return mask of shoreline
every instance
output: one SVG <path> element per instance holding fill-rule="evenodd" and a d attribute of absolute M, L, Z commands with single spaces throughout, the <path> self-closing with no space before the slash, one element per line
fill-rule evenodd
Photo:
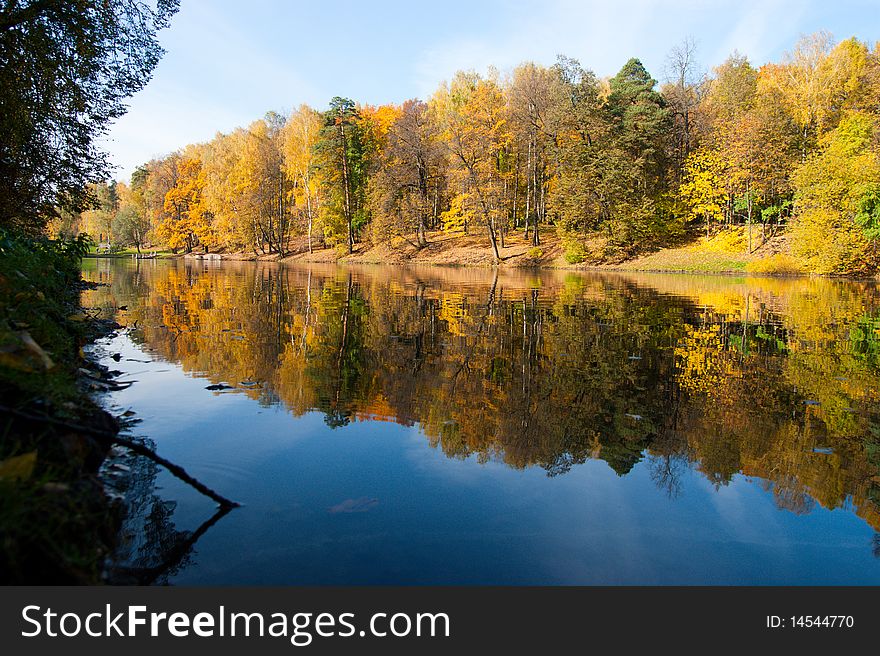
<path fill-rule="evenodd" d="M 113 320 L 96 318 L 82 306 L 81 293 L 90 287 L 82 281 L 80 259 L 74 250 L 39 251 L 32 242 L 10 238 L 0 272 L 0 332 L 4 345 L 0 359 L 0 425 L 7 437 L 0 441 L 0 527 L 8 538 L 0 547 L 0 578 L 6 583 L 96 584 L 102 582 L 104 560 L 114 549 L 121 519 L 119 506 L 108 496 L 99 473 L 121 428 L 120 420 L 101 406 L 99 395 L 115 386 L 113 374 L 90 353 L 89 345 L 121 328 Z"/>
<path fill-rule="evenodd" d="M 504 247 L 508 252 L 501 262 L 495 262 L 489 246 L 473 236 L 456 235 L 428 243 L 423 249 L 407 248 L 392 248 L 388 245 L 358 244 L 353 254 L 341 253 L 331 247 L 315 248 L 311 253 L 304 247 L 282 257 L 278 253 L 260 254 L 237 252 L 158 254 L 152 257 L 135 257 L 131 253 L 111 254 L 88 253 L 84 257 L 89 259 L 182 260 L 210 262 L 225 261 L 294 264 L 401 266 L 434 266 L 450 268 L 462 268 L 585 272 L 641 273 L 789 278 L 820 278 L 862 281 L 878 280 L 880 275 L 814 273 L 796 268 L 791 257 L 786 254 L 786 244 L 774 243 L 762 244 L 750 254 L 728 250 L 714 250 L 697 240 L 678 247 L 666 247 L 609 262 L 590 261 L 571 263 L 565 260 L 562 243 L 554 236 L 546 236 L 541 246 L 536 247 L 520 242 Z M 527 251 L 536 248 L 548 251 L 537 258 L 527 257 Z"/>

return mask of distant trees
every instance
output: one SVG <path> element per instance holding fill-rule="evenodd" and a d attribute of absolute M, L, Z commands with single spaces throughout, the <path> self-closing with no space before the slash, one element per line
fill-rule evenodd
<path fill-rule="evenodd" d="M 175 249 L 216 248 L 278 254 L 329 246 L 350 254 L 362 241 L 421 249 L 429 243 L 431 231 L 484 235 L 496 262 L 503 261 L 511 239 L 537 248 L 550 230 L 562 240 L 567 262 L 628 257 L 640 250 L 665 245 L 689 230 L 709 236 L 720 227 L 745 226 L 745 249 L 752 252 L 773 236 L 784 234 L 787 247 L 807 270 L 838 273 L 875 271 L 879 264 L 874 245 L 880 231 L 873 172 L 880 148 L 880 52 L 852 38 L 837 44 L 822 33 L 804 39 L 780 62 L 757 67 L 736 52 L 707 75 L 698 66 L 695 42 L 687 39 L 670 52 L 662 88 L 638 59 L 630 59 L 615 76 L 601 80 L 574 59 L 562 57 L 550 68 L 527 61 L 506 75 L 459 72 L 428 99 L 374 107 L 336 96 L 323 113 L 304 105 L 285 117 L 272 113 L 248 126 L 146 164 L 139 174 L 138 213 L 123 212 L 116 233 L 135 216 L 149 218 L 152 237 Z M 82 223 L 102 233 L 100 208 Z M 137 243 L 129 229 L 125 240 Z"/>
<path fill-rule="evenodd" d="M 859 213 L 861 199 L 871 195 L 878 164 L 878 95 L 877 71 L 880 66 L 879 52 L 852 38 L 836 45 L 826 32 L 803 38 L 781 62 L 754 69 L 745 58 L 736 54 L 715 70 L 703 102 L 707 120 L 700 137 L 700 145 L 687 164 L 691 174 L 679 190 L 692 215 L 704 215 L 711 204 L 717 207 L 713 215 L 726 223 L 745 223 L 748 227 L 748 251 L 754 248 L 751 224 L 760 220 L 764 238 L 768 223 L 789 225 L 787 235 L 792 252 L 808 270 L 819 273 L 865 273 L 877 270 L 879 262 L 866 215 Z M 703 182 L 703 195 L 695 190 Z M 710 167 L 714 182 L 708 181 Z M 693 173 L 700 171 L 702 181 Z"/>
<path fill-rule="evenodd" d="M 151 6 L 138 0 L 3 0 L 0 4 L 0 224 L 36 233 L 61 211 L 78 211 L 88 208 L 95 199 L 90 195 L 91 185 L 109 177 L 106 155 L 97 148 L 96 139 L 106 131 L 110 122 L 125 112 L 124 100 L 145 85 L 163 52 L 156 33 L 167 25 L 178 7 L 178 0 L 158 0 Z"/>
<path fill-rule="evenodd" d="M 793 247 L 795 254 L 802 258 L 814 272 L 825 273 L 871 272 L 877 264 L 876 202 L 877 192 L 880 187 L 880 159 L 870 146 L 877 129 L 875 119 L 862 113 L 854 113 L 845 117 L 823 141 L 823 146 L 805 160 L 795 173 L 797 217 L 792 228 Z"/>
<path fill-rule="evenodd" d="M 146 242 L 151 227 L 144 200 L 144 188 L 148 172 L 144 167 L 139 167 L 131 177 L 131 189 L 119 184 L 122 189 L 120 196 L 120 205 L 112 224 L 112 231 L 123 245 L 133 245 L 139 253 Z"/>
<path fill-rule="evenodd" d="M 234 210 L 246 226 L 246 230 L 250 237 L 250 246 L 263 252 L 274 252 L 284 255 L 292 228 L 292 219 L 288 197 L 289 180 L 284 171 L 284 160 L 282 151 L 284 118 L 271 112 L 264 119 L 254 122 L 244 134 L 238 159 L 233 167 L 232 177 L 235 191 Z"/>
<path fill-rule="evenodd" d="M 538 66 L 533 63 L 527 63 L 515 68 L 507 91 L 514 156 L 513 197 L 511 201 L 511 220 L 517 224 L 520 169 L 522 171 L 524 203 L 522 218 L 524 237 L 536 246 L 540 245 L 540 225 L 546 221 L 548 205 L 549 185 L 554 173 L 553 163 L 556 158 L 557 141 L 560 130 L 560 112 L 565 105 L 565 88 L 558 71 Z"/>

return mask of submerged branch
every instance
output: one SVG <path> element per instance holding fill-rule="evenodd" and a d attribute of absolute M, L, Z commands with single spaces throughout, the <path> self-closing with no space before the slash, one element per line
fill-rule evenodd
<path fill-rule="evenodd" d="M 228 506 L 221 506 L 215 513 L 198 527 L 187 539 L 183 540 L 170 550 L 163 561 L 157 566 L 140 568 L 128 567 L 115 567 L 111 569 L 113 576 L 131 578 L 139 585 L 151 585 L 163 575 L 170 572 L 179 565 L 190 552 L 198 540 L 216 523 L 233 509 Z"/>
<path fill-rule="evenodd" d="M 127 448 L 132 451 L 149 459 L 164 467 L 173 475 L 215 501 L 223 508 L 229 509 L 239 507 L 239 503 L 227 499 L 188 474 L 183 468 L 160 456 L 153 450 L 139 443 L 120 436 L 111 432 L 80 425 L 44 416 L 34 415 L 0 405 L 0 412 L 5 412 L 25 420 L 48 424 L 98 437 Z"/>

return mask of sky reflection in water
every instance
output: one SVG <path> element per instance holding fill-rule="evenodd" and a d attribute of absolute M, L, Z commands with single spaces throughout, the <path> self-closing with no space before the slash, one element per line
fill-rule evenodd
<path fill-rule="evenodd" d="M 110 284 L 86 294 L 86 306 L 127 307 L 117 318 L 133 329 L 107 344 L 108 363 L 138 383 L 112 396 L 112 402 L 142 419 L 133 432 L 153 439 L 159 452 L 226 496 L 245 504 L 207 529 L 185 561 L 158 580 L 184 584 L 325 584 L 496 583 L 500 584 L 879 583 L 880 451 L 880 296 L 873 284 L 819 280 L 472 270 L 310 267 L 98 260 L 85 262 L 86 278 Z M 154 495 L 127 527 L 132 537 L 124 561 L 155 566 L 169 545 L 212 515 L 212 503 L 164 472 L 135 470 L 158 487 L 132 486 L 129 494 Z M 232 389 L 212 392 L 205 386 L 221 383 Z"/>

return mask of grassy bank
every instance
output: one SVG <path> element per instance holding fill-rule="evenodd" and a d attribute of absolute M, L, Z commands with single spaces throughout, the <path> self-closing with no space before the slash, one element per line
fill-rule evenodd
<path fill-rule="evenodd" d="M 619 270 L 701 273 L 747 273 L 767 275 L 800 275 L 808 273 L 788 252 L 788 245 L 783 237 L 763 238 L 757 229 L 753 235 L 750 253 L 747 234 L 742 228 L 728 228 L 713 235 L 708 239 L 704 236 L 694 237 L 687 243 L 678 247 L 661 249 L 612 265 Z"/>
<path fill-rule="evenodd" d="M 113 544 L 118 519 L 107 501 L 96 475 L 110 443 L 75 428 L 79 425 L 112 435 L 119 430 L 115 420 L 91 401 L 86 375 L 98 375 L 82 356 L 82 346 L 103 328 L 80 308 L 80 259 L 88 245 L 83 241 L 62 242 L 45 239 L 26 239 L 0 232 L 0 407 L 0 583 L 93 583 L 99 581 L 104 558 Z"/>

